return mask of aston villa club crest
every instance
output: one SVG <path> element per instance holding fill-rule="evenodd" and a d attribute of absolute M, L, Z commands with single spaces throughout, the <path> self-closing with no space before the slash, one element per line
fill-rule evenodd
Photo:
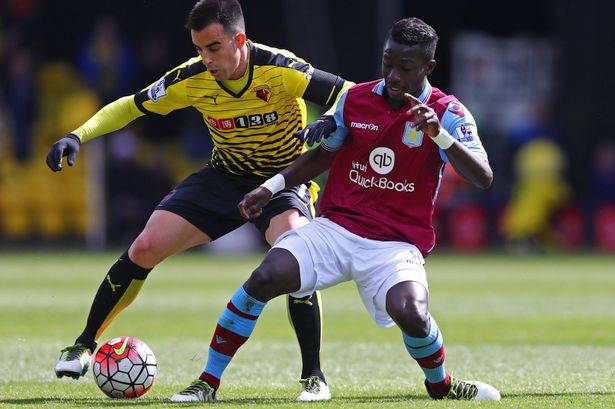
<path fill-rule="evenodd" d="M 402 142 L 409 147 L 412 148 L 420 147 L 422 145 L 423 137 L 424 135 L 422 131 L 416 129 L 411 126 L 410 122 L 407 121 L 405 125 L 404 134 L 403 132 Z"/>
<path fill-rule="evenodd" d="M 254 88 L 255 93 L 258 98 L 268 103 L 271 97 L 271 90 L 268 85 L 263 85 Z"/>

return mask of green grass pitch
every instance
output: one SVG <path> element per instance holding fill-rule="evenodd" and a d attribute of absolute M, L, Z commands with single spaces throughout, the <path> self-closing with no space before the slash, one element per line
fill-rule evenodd
<path fill-rule="evenodd" d="M 423 388 L 421 371 L 405 352 L 398 329 L 380 329 L 369 319 L 352 282 L 324 291 L 324 329 L 322 361 L 335 399 L 326 403 L 303 404 L 292 402 L 299 390 L 299 350 L 287 319 L 283 298 L 270 302 L 251 337 L 225 372 L 216 407 L 258 408 L 431 408 L 454 407 L 511 408 L 614 408 L 615 404 L 615 257 L 592 255 L 556 255 L 525 257 L 494 255 L 467 256 L 435 254 L 426 262 L 431 290 L 431 311 L 443 331 L 447 353 L 447 368 L 454 376 L 490 382 L 502 391 L 502 402 L 437 402 L 429 400 Z M 158 360 L 158 378 L 152 390 L 138 401 L 109 400 L 96 387 L 91 373 L 79 381 L 55 378 L 53 368 L 61 348 L 71 343 L 82 328 L 94 293 L 118 253 L 0 253 L 0 408 L 177 407 L 166 400 L 198 376 L 204 364 L 210 339 L 216 320 L 237 286 L 243 282 L 262 256 L 222 258 L 195 251 L 168 259 L 152 272 L 136 302 L 116 319 L 104 335 L 103 341 L 119 335 L 140 336 L 154 351 Z"/>

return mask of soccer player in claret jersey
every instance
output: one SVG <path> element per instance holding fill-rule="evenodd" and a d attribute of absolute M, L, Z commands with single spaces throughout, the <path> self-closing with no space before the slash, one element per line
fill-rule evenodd
<path fill-rule="evenodd" d="M 339 77 L 314 68 L 291 53 L 252 42 L 247 39 L 241 7 L 236 0 L 199 0 L 189 14 L 187 25 L 198 55 L 169 71 L 156 82 L 139 92 L 119 99 L 104 107 L 84 124 L 54 144 L 48 153 L 47 164 L 54 171 L 61 171 L 63 156 L 73 166 L 81 144 L 95 137 L 117 130 L 143 115 L 165 115 L 177 109 L 194 107 L 201 113 L 213 139 L 214 147 L 210 162 L 203 168 L 189 176 L 161 201 L 136 240 L 111 268 L 101 284 L 91 307 L 85 328 L 73 345 L 64 349 L 54 371 L 58 377 L 67 376 L 78 378 L 86 372 L 97 340 L 117 314 L 133 301 L 152 268 L 171 255 L 218 238 L 246 223 L 236 206 L 244 195 L 293 162 L 304 150 L 301 129 L 305 126 L 306 100 L 332 108 L 341 91 L 352 85 Z M 291 320 L 299 341 L 302 357 L 301 393 L 297 399 L 305 401 L 330 399 L 330 392 L 320 367 L 319 353 L 321 333 L 320 308 L 317 294 L 307 294 L 301 300 L 290 296 L 288 303 Z M 277 193 L 274 201 L 266 206 L 261 216 L 252 220 L 270 244 L 283 232 L 307 224 L 312 216 L 318 186 L 307 181 Z M 328 131 L 329 122 L 321 121 L 309 125 L 309 142 Z"/>
<path fill-rule="evenodd" d="M 481 189 L 490 186 L 493 175 L 471 114 L 457 99 L 431 86 L 426 78 L 435 67 L 434 54 L 438 37 L 433 28 L 417 18 L 406 18 L 395 23 L 386 39 L 382 61 L 383 79 L 356 85 L 343 93 L 333 117 L 320 119 L 333 124 L 334 132 L 325 136 L 319 148 L 308 152 L 287 168 L 245 196 L 239 207 L 245 218 L 259 217 L 272 196 L 287 186 L 295 186 L 331 168 L 321 206 L 321 215 L 309 224 L 283 234 L 245 284 L 236 291 L 219 321 L 211 342 L 206 368 L 200 378 L 208 382 L 207 398 L 214 399 L 222 373 L 237 350 L 249 337 L 261 312 L 268 301 L 279 295 L 289 293 L 297 297 L 347 281 L 354 280 L 366 308 L 377 324 L 385 328 L 396 324 L 401 329 L 404 346 L 423 371 L 428 394 L 435 399 L 500 400 L 500 392 L 486 383 L 453 378 L 446 370 L 443 336 L 428 308 L 428 287 L 423 260 L 434 247 L 435 239 L 432 217 L 442 173 L 448 162 L 465 178 Z"/>

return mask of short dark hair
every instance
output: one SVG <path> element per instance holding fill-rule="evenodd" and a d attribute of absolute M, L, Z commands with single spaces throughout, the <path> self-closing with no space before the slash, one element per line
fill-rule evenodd
<path fill-rule="evenodd" d="M 421 19 L 414 17 L 409 17 L 396 22 L 391 29 L 388 37 L 398 43 L 405 44 L 410 46 L 419 45 L 423 50 L 423 55 L 426 61 L 434 60 L 436 46 L 439 38 L 435 30 Z"/>
<path fill-rule="evenodd" d="M 245 24 L 242 10 L 238 0 L 199 0 L 190 11 L 186 25 L 187 29 L 199 31 L 213 23 L 221 24 L 226 32 L 230 35 L 245 31 Z"/>

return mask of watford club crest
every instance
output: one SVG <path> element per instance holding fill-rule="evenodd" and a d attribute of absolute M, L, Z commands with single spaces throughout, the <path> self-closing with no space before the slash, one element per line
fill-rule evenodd
<path fill-rule="evenodd" d="M 261 86 L 255 87 L 254 90 L 256 94 L 257 97 L 266 102 L 270 102 L 269 101 L 271 97 L 271 90 L 268 85 L 263 85 Z"/>

